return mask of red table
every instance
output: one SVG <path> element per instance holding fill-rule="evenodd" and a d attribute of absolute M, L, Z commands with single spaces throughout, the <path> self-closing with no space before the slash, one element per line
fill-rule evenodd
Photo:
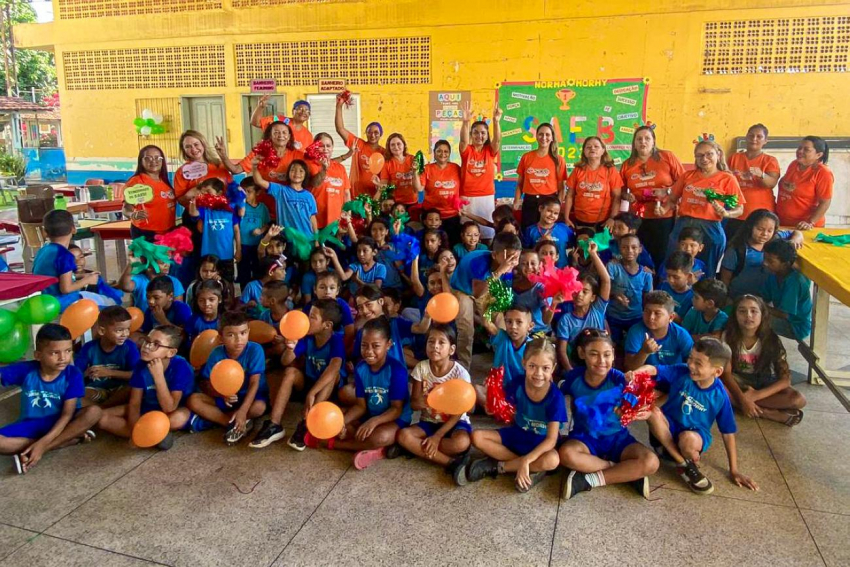
<path fill-rule="evenodd" d="M 120 212 L 123 208 L 124 202 L 121 200 L 97 200 L 88 202 L 89 210 L 95 213 L 101 213 Z"/>
<path fill-rule="evenodd" d="M 0 273 L 0 301 L 15 301 L 29 296 L 42 291 L 52 285 L 58 283 L 58 279 L 53 277 L 29 274 L 23 274 L 7 272 L 8 273 Z"/>

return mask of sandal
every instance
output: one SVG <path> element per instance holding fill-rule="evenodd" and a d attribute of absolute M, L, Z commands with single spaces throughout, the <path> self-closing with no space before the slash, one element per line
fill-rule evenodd
<path fill-rule="evenodd" d="M 795 410 L 787 411 L 788 417 L 785 421 L 784 424 L 789 427 L 793 427 L 799 424 L 802 420 L 804 415 L 802 410 Z"/>

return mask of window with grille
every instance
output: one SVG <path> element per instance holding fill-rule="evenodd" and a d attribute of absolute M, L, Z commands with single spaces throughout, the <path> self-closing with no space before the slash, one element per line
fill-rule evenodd
<path fill-rule="evenodd" d="M 222 8 L 222 0 L 58 0 L 58 19 L 77 19 L 120 16 L 185 12 L 218 9 Z"/>
<path fill-rule="evenodd" d="M 405 37 L 343 40 L 318 40 L 314 41 L 236 44 L 237 86 L 250 86 L 250 80 L 258 78 L 274 78 L 280 86 L 310 86 L 325 78 L 342 78 L 353 85 L 426 84 L 430 82 L 430 64 L 431 60 L 430 37 Z"/>
<path fill-rule="evenodd" d="M 105 90 L 128 89 L 225 87 L 225 48 L 221 45 L 81 51 L 62 51 L 62 62 L 64 70 L 66 89 L 71 90 Z"/>
<path fill-rule="evenodd" d="M 844 73 L 848 71 L 848 53 L 850 49 L 850 16 L 824 16 L 820 17 L 762 20 L 742 20 L 705 23 L 703 37 L 703 74 L 710 75 L 784 73 Z"/>
<path fill-rule="evenodd" d="M 359 0 L 232 0 L 232 6 L 235 8 L 245 8 L 294 4 L 321 4 L 349 2 L 361 1 Z"/>
<path fill-rule="evenodd" d="M 177 96 L 169 98 L 144 98 L 135 100 L 135 117 L 141 117 L 144 109 L 149 109 L 155 114 L 163 115 L 162 125 L 166 131 L 161 134 L 153 134 L 146 136 L 138 134 L 138 141 L 139 149 L 150 144 L 160 146 L 168 160 L 176 160 L 169 165 L 178 165 L 182 163 L 179 145 L 179 138 L 182 132 L 182 120 L 180 108 L 180 100 Z"/>

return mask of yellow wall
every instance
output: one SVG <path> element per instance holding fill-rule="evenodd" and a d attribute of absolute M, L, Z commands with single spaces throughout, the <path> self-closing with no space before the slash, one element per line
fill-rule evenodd
<path fill-rule="evenodd" d="M 66 91 L 61 64 L 58 69 L 66 151 L 69 158 L 129 158 L 136 155 L 139 143 L 131 126 L 137 98 L 214 94 L 225 96 L 231 154 L 242 155 L 241 95 L 249 89 L 236 87 L 233 43 L 430 35 L 432 84 L 411 86 L 349 86 L 361 96 L 363 121 L 380 120 L 388 131 L 402 131 L 413 148 L 425 148 L 428 137 L 428 91 L 444 89 L 472 90 L 476 111 L 491 115 L 495 82 L 546 80 L 651 77 L 647 117 L 656 124 L 660 144 L 677 152 L 687 162 L 695 135 L 709 130 L 724 144 L 744 132 L 749 124 L 759 121 L 768 125 L 772 135 L 850 135 L 850 114 L 846 100 L 850 87 L 850 73 L 702 76 L 702 24 L 707 21 L 850 15 L 850 4 L 843 2 L 812 3 L 792 0 L 691 1 L 686 0 L 574 2 L 484 0 L 444 1 L 377 1 L 278 6 L 259 9 L 235 9 L 225 0 L 223 10 L 176 14 L 100 18 L 16 26 L 15 41 L 21 47 L 53 46 L 59 63 L 63 51 L 225 43 L 228 60 L 226 88 L 93 91 Z M 317 88 L 279 88 L 290 103 Z"/>

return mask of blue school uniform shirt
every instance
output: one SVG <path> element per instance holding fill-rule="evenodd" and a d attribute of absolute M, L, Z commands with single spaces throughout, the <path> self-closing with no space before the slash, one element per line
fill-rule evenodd
<path fill-rule="evenodd" d="M 543 322 L 543 309 L 548 307 L 551 303 L 551 299 L 545 299 L 540 295 L 543 288 L 543 284 L 537 283 L 524 292 L 514 292 L 514 305 L 519 305 L 524 306 L 531 311 L 533 326 L 532 333 L 547 333 L 551 330 L 549 326 Z"/>
<path fill-rule="evenodd" d="M 83 375 L 89 367 L 102 366 L 123 372 L 132 371 L 140 359 L 139 349 L 133 341 L 127 340 L 121 345 L 115 347 L 110 353 L 103 350 L 100 340 L 95 339 L 84 344 L 74 359 L 74 364 Z M 99 383 L 104 383 L 112 378 L 105 378 L 90 381 L 91 385 L 95 386 Z"/>
<path fill-rule="evenodd" d="M 80 400 L 85 394 L 83 376 L 79 369 L 72 365 L 67 366 L 54 380 L 49 382 L 42 379 L 40 364 L 36 361 L 25 361 L 0 368 L 0 385 L 5 386 L 17 386 L 21 387 L 19 420 L 52 417 L 58 417 L 61 413 L 64 402 L 70 399 L 77 399 L 77 408 L 81 407 Z"/>
<path fill-rule="evenodd" d="M 132 293 L 133 303 L 136 307 L 144 308 L 147 304 L 147 289 L 151 280 L 145 273 L 133 275 L 131 279 L 134 284 L 134 288 Z M 175 277 L 169 274 L 168 278 L 172 281 L 174 292 L 173 294 L 175 298 L 185 294 L 185 290 L 183 284 Z"/>
<path fill-rule="evenodd" d="M 563 302 L 559 308 L 562 312 L 555 329 L 556 338 L 572 342 L 583 329 L 592 329 L 605 330 L 605 317 L 609 302 L 598 297 L 591 305 L 584 317 L 578 317 L 574 312 L 574 302 Z"/>
<path fill-rule="evenodd" d="M 625 295 L 629 300 L 629 305 L 625 306 L 613 299 L 608 306 L 607 314 L 612 320 L 627 321 L 640 318 L 643 310 L 642 303 L 644 294 L 652 290 L 652 275 L 639 266 L 636 274 L 631 274 L 619 263 L 610 263 L 607 267 L 611 280 L 611 298 L 616 294 Z"/>
<path fill-rule="evenodd" d="M 456 268 L 451 277 L 450 283 L 452 288 L 468 295 L 473 295 L 472 284 L 473 280 L 486 280 L 491 274 L 491 268 L 492 256 L 490 251 L 485 249 L 471 252 L 460 259 Z"/>
<path fill-rule="evenodd" d="M 203 224 L 203 229 L 201 241 L 201 255 L 213 254 L 221 260 L 232 260 L 234 256 L 234 247 L 236 226 L 241 220 L 236 213 L 224 210 L 215 210 L 202 207 L 199 211 L 199 217 Z"/>
<path fill-rule="evenodd" d="M 690 287 L 684 292 L 678 292 L 673 289 L 667 281 L 663 281 L 659 287 L 659 290 L 667 292 L 673 299 L 676 305 L 675 312 L 679 317 L 682 321 L 692 307 L 693 295 L 693 291 Z"/>
<path fill-rule="evenodd" d="M 559 385 L 561 393 L 571 396 L 571 408 L 574 423 L 573 432 L 580 433 L 596 438 L 618 434 L 624 430 L 619 417 L 613 410 L 619 402 L 626 383 L 624 374 L 616 369 L 611 369 L 601 384 L 596 387 L 590 386 L 585 379 L 586 367 L 576 367 L 568 372 Z"/>
<path fill-rule="evenodd" d="M 403 401 L 403 409 L 399 420 L 410 423 L 412 414 L 409 401 L 408 378 L 408 370 L 403 361 L 399 362 L 387 356 L 383 366 L 378 371 L 373 371 L 367 363 L 362 361 L 356 366 L 354 371 L 356 396 L 366 401 L 368 419 L 382 414 L 388 410 L 392 401 Z"/>
<path fill-rule="evenodd" d="M 343 328 L 354 323 L 354 320 L 350 305 L 344 299 L 337 297 L 336 301 L 341 310 L 341 318 L 340 327 Z M 303 307 L 303 312 L 309 316 L 310 310 L 313 304 L 312 301 Z"/>
<path fill-rule="evenodd" d="M 609 244 L 608 248 L 599 252 L 598 254 L 602 262 L 607 265 L 611 260 L 616 259 L 620 260 L 622 256 L 619 250 L 619 245 L 617 240 L 612 239 Z M 650 253 L 643 247 L 636 260 L 641 267 L 646 267 L 654 271 L 655 266 Z"/>
<path fill-rule="evenodd" d="M 341 369 L 341 373 L 344 367 L 345 361 L 345 348 L 342 333 L 333 333 L 328 341 L 320 347 L 317 342 L 314 336 L 310 335 L 298 341 L 294 353 L 296 358 L 304 357 L 304 373 L 306 378 L 311 382 L 316 382 L 321 376 L 333 358 L 340 358 L 342 362 Z"/>
<path fill-rule="evenodd" d="M 164 372 L 165 381 L 170 392 L 178 391 L 182 393 L 179 405 L 184 406 L 189 396 L 194 390 L 195 386 L 194 379 L 194 370 L 188 362 L 180 356 L 174 356 Z M 143 390 L 141 405 L 141 415 L 152 411 L 162 411 L 157 395 L 155 382 L 146 363 L 142 361 L 135 367 L 129 383 L 130 387 Z"/>
<path fill-rule="evenodd" d="M 708 277 L 714 278 L 714 274 L 709 275 L 706 270 L 706 265 L 702 260 L 698 258 L 694 258 L 694 264 L 692 268 L 691 273 L 696 274 L 700 274 L 699 278 L 696 280 L 699 281 Z M 658 277 L 660 282 L 666 280 L 666 268 L 662 265 L 659 270 Z"/>
<path fill-rule="evenodd" d="M 185 328 L 188 339 L 188 343 L 191 344 L 196 337 L 206 330 L 219 330 L 219 317 L 215 317 L 212 321 L 207 321 L 202 314 L 197 313 L 193 314 Z"/>
<path fill-rule="evenodd" d="M 384 284 L 387 277 L 387 266 L 379 262 L 375 262 L 371 268 L 366 271 L 360 262 L 354 262 L 349 265 L 349 267 L 354 273 L 351 280 L 351 284 L 355 289 L 357 285 L 354 281 L 354 275 L 357 275 L 364 284 L 374 284 L 377 280 L 381 280 Z"/>
<path fill-rule="evenodd" d="M 763 293 L 763 297 L 768 303 L 772 303 L 775 308 L 786 313 L 790 324 L 798 340 L 804 339 L 810 335 L 811 331 L 812 304 L 811 293 L 811 281 L 797 270 L 793 270 L 780 282 L 776 275 L 770 274 L 767 279 Z"/>
<path fill-rule="evenodd" d="M 258 203 L 255 207 L 246 202 L 244 208 L 244 213 L 239 224 L 240 225 L 241 245 L 246 246 L 254 247 L 258 246 L 264 235 L 257 235 L 252 234 L 254 230 L 260 229 L 270 224 L 270 215 L 268 209 L 264 203 Z"/>
<path fill-rule="evenodd" d="M 241 297 L 241 302 L 246 305 L 253 300 L 256 305 L 248 309 L 249 316 L 255 319 L 259 317 L 261 313 L 265 310 L 260 302 L 263 289 L 263 283 L 259 280 L 254 280 L 246 284 Z"/>
<path fill-rule="evenodd" d="M 76 270 L 76 261 L 73 254 L 66 247 L 51 242 L 42 247 L 37 253 L 34 259 L 32 271 L 33 274 L 58 278 L 69 271 L 72 275 Z M 70 305 L 81 298 L 80 293 L 76 291 L 68 294 L 61 294 L 58 282 L 44 289 L 43 293 L 56 297 L 60 304 L 62 312 Z"/>
<path fill-rule="evenodd" d="M 489 251 L 486 245 L 479 243 L 476 246 L 475 250 L 471 251 L 467 250 L 463 243 L 455 244 L 452 250 L 459 261 L 468 255 L 480 251 Z"/>
<path fill-rule="evenodd" d="M 720 379 L 716 378 L 710 386 L 704 389 L 691 379 L 687 364 L 666 365 L 657 366 L 656 382 L 670 385 L 668 399 L 662 407 L 662 411 L 668 420 L 676 424 L 680 430 L 694 430 L 699 432 L 705 441 L 704 451 L 708 448 L 712 440 L 711 431 L 712 425 L 716 420 L 720 434 L 732 434 L 737 432 L 736 422 L 728 394 Z"/>
<path fill-rule="evenodd" d="M 384 266 L 386 271 L 383 283 L 383 287 L 394 288 L 402 288 L 403 282 L 399 269 L 392 258 L 397 257 L 396 246 L 390 243 L 387 249 L 380 249 L 375 257 L 376 261 Z"/>
<path fill-rule="evenodd" d="M 538 242 L 542 241 L 544 236 L 553 242 L 558 251 L 559 257 L 556 267 L 561 268 L 566 267 L 568 260 L 567 247 L 574 237 L 573 231 L 565 224 L 560 222 L 556 222 L 551 229 L 542 229 L 536 224 L 527 227 L 523 232 L 523 246 L 528 249 L 533 249 Z"/>
<path fill-rule="evenodd" d="M 298 191 L 289 186 L 276 183 L 269 183 L 268 194 L 275 198 L 276 206 L 277 221 L 281 226 L 294 228 L 305 235 L 312 235 L 314 231 L 311 224 L 311 216 L 317 215 L 317 204 L 315 198 L 309 190 L 305 189 Z"/>
<path fill-rule="evenodd" d="M 505 392 L 510 396 L 515 389 L 514 387 L 524 375 L 524 369 L 522 363 L 526 346 L 531 339 L 527 337 L 525 342 L 518 348 L 515 347 L 511 339 L 505 330 L 500 329 L 498 333 L 490 338 L 490 343 L 494 351 L 494 355 L 493 368 L 504 367 L 503 384 Z"/>
<path fill-rule="evenodd" d="M 387 357 L 404 363 L 405 360 L 403 346 L 412 346 L 414 339 L 412 329 L 413 322 L 400 317 L 390 317 L 391 338 L 393 343 L 388 352 Z M 352 353 L 353 360 L 360 360 L 363 329 L 359 329 L 355 336 Z"/>
<path fill-rule="evenodd" d="M 764 289 L 769 273 L 763 266 L 764 254 L 763 250 L 756 250 L 748 244 L 744 251 L 744 262 L 738 274 L 733 276 L 728 289 L 729 297 L 733 299 L 745 294 L 760 296 L 764 295 Z M 740 251 L 732 245 L 726 249 L 720 267 L 734 273 L 739 269 Z M 782 239 L 789 239 L 792 235 L 793 231 L 777 231 L 776 237 Z"/>
<path fill-rule="evenodd" d="M 242 387 L 237 394 L 241 400 L 248 391 L 251 376 L 259 374 L 260 378 L 256 399 L 264 399 L 269 391 L 266 380 L 266 370 L 265 355 L 262 346 L 250 340 L 240 355 L 235 360 L 243 367 L 245 374 L 245 379 Z M 223 360 L 229 358 L 224 345 L 220 345 L 213 350 L 201 372 L 201 378 L 209 381 L 213 366 Z"/>
<path fill-rule="evenodd" d="M 549 422 L 557 422 L 562 425 L 567 422 L 567 413 L 564 398 L 554 383 L 549 382 L 549 388 L 543 400 L 536 402 L 529 398 L 525 386 L 525 378 L 523 374 L 514 392 L 516 403 L 516 410 L 513 423 L 518 427 L 530 433 L 541 436 L 541 442 L 547 433 Z"/>
<path fill-rule="evenodd" d="M 714 318 L 710 321 L 706 321 L 703 313 L 692 308 L 687 314 L 684 319 L 681 326 L 689 333 L 693 335 L 701 335 L 713 333 L 724 329 L 728 320 L 728 314 L 723 311 L 718 311 Z"/>
<path fill-rule="evenodd" d="M 184 328 L 191 318 L 192 314 L 191 308 L 186 304 L 180 301 L 173 301 L 169 309 L 165 311 L 166 318 L 170 323 L 179 327 Z M 151 312 L 150 308 L 146 308 L 144 312 L 144 321 L 140 331 L 147 333 L 160 323 L 155 320 Z"/>
<path fill-rule="evenodd" d="M 666 336 L 662 339 L 655 339 L 661 348 L 658 352 L 651 354 L 646 360 L 645 364 L 657 366 L 682 363 L 686 362 L 693 346 L 693 339 L 687 331 L 676 323 L 670 323 Z M 630 354 L 635 354 L 639 352 L 645 340 L 646 335 L 650 333 L 642 320 L 630 328 L 625 338 L 625 353 Z"/>
<path fill-rule="evenodd" d="M 274 327 L 277 333 L 280 334 L 279 326 L 280 324 L 280 320 L 274 320 L 272 314 L 272 310 L 264 310 L 259 316 L 258 320 L 262 321 Z"/>

